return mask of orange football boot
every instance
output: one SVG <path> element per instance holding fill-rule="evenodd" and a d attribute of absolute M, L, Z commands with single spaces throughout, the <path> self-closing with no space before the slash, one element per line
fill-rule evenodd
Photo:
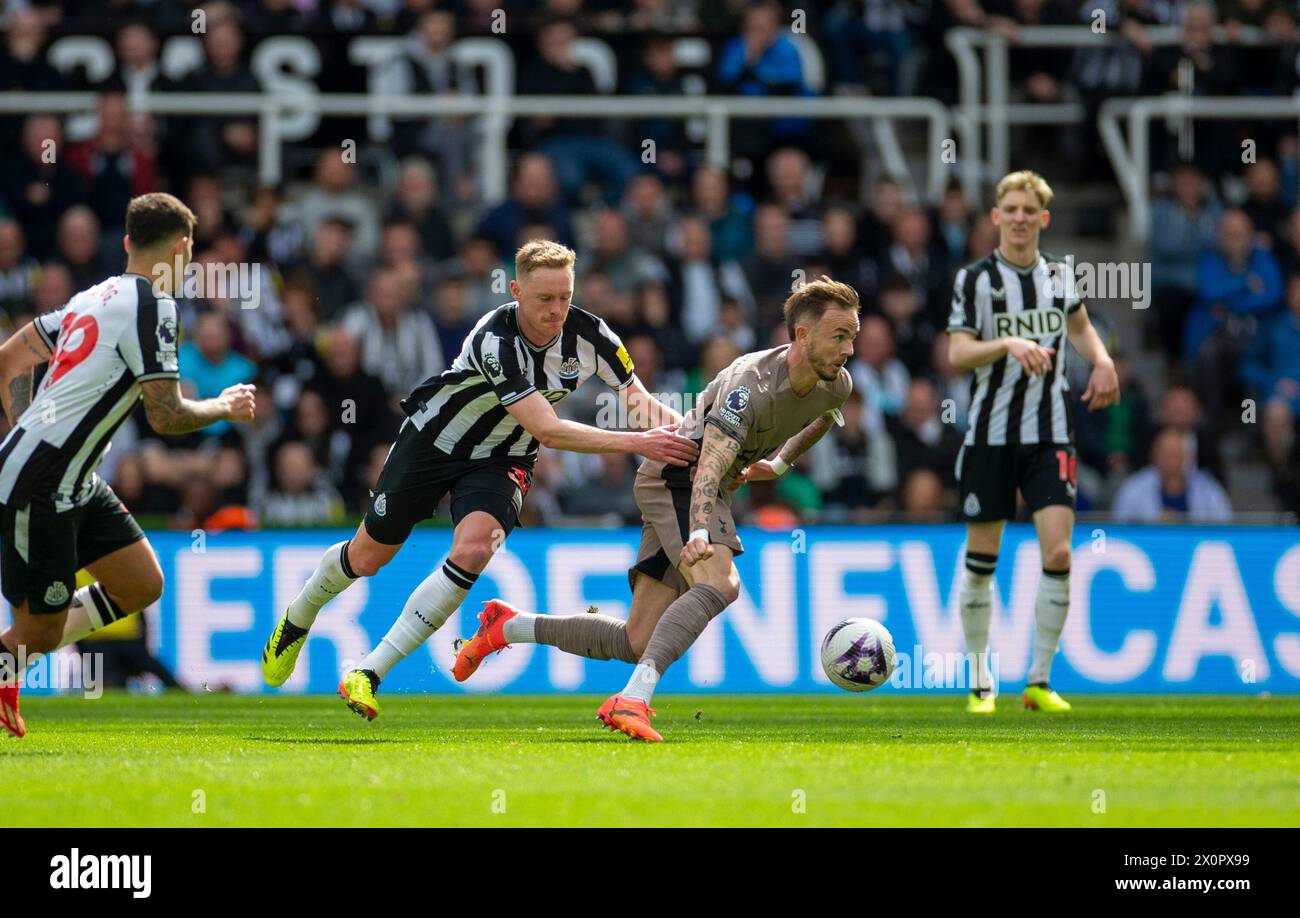
<path fill-rule="evenodd" d="M 619 694 L 615 694 L 605 701 L 597 712 L 597 717 L 611 730 L 618 730 L 633 738 L 649 742 L 662 742 L 663 738 L 650 724 L 650 718 L 657 713 L 643 701 L 625 698 Z"/>
<path fill-rule="evenodd" d="M 25 723 L 19 711 L 19 685 L 0 687 L 0 724 L 16 737 L 21 738 L 25 735 L 26 729 Z"/>
<path fill-rule="evenodd" d="M 494 599 L 485 602 L 483 611 L 478 614 L 480 625 L 473 637 L 461 643 L 452 670 L 455 681 L 462 682 L 469 678 L 489 654 L 505 649 L 508 645 L 504 637 L 503 628 L 505 622 L 518 615 L 519 611 L 502 601 Z"/>

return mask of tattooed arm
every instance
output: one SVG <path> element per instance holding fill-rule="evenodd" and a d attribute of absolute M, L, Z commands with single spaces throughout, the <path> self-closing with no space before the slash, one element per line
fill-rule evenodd
<path fill-rule="evenodd" d="M 253 419 L 254 410 L 254 387 L 246 384 L 238 384 L 227 388 L 216 398 L 195 401 L 185 398 L 181 393 L 179 380 L 170 377 L 142 382 L 141 387 L 146 414 L 151 427 L 161 434 L 183 434 L 199 429 L 220 420 L 245 421 Z"/>
<path fill-rule="evenodd" d="M 0 346 L 0 394 L 5 414 L 12 426 L 31 403 L 32 396 L 32 368 L 49 360 L 52 356 L 49 348 L 32 323 L 28 323 Z"/>
<path fill-rule="evenodd" d="M 689 566 L 712 556 L 713 550 L 708 540 L 708 533 L 719 497 L 720 486 L 739 453 L 742 444 L 715 424 L 706 424 L 703 443 L 693 483 L 689 514 L 689 537 L 681 552 L 680 562 Z"/>

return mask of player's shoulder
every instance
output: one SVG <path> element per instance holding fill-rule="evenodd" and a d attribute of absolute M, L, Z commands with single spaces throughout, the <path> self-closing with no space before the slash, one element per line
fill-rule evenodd
<path fill-rule="evenodd" d="M 1056 254 L 1045 250 L 1040 249 L 1039 254 L 1045 264 L 1051 265 L 1055 264 L 1064 265 L 1070 265 L 1072 256 Z"/>
<path fill-rule="evenodd" d="M 853 388 L 853 381 L 852 374 L 846 366 L 842 366 L 836 379 L 832 382 L 831 386 L 833 394 L 842 401 L 846 400 L 851 393 Z"/>
<path fill-rule="evenodd" d="M 962 265 L 958 270 L 956 275 L 957 277 L 968 276 L 977 276 L 985 272 L 991 267 L 996 265 L 995 253 L 991 252 L 979 258 Z"/>
<path fill-rule="evenodd" d="M 512 301 L 487 312 L 478 320 L 468 336 L 471 341 L 480 341 L 489 334 L 502 339 L 513 339 L 520 334 L 516 316 L 517 302 Z"/>
<path fill-rule="evenodd" d="M 615 335 L 606 322 L 598 315 L 574 304 L 570 304 L 569 311 L 566 317 L 566 326 L 573 329 L 579 336 L 591 339 L 599 336 L 608 337 Z"/>

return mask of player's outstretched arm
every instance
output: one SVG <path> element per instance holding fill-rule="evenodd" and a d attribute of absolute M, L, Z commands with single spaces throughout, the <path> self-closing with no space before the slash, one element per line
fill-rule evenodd
<path fill-rule="evenodd" d="M 729 490 L 735 490 L 743 484 L 750 481 L 772 480 L 780 477 L 796 460 L 819 442 L 835 423 L 837 411 L 826 413 L 814 420 L 784 443 L 773 458 L 757 461 L 746 467 L 735 481 L 729 486 Z"/>
<path fill-rule="evenodd" d="M 1091 412 L 1117 403 L 1119 399 L 1119 383 L 1113 360 L 1089 318 L 1086 307 L 1081 305 L 1067 316 L 1067 334 L 1070 342 L 1084 359 L 1093 366 L 1088 385 L 1081 398 Z"/>
<path fill-rule="evenodd" d="M 692 486 L 689 514 L 689 537 L 682 550 L 680 559 L 687 567 L 713 555 L 708 535 L 719 494 L 721 483 L 738 455 L 742 444 L 715 424 L 705 424 L 705 432 L 699 460 Z"/>
<path fill-rule="evenodd" d="M 699 451 L 692 441 L 667 428 L 662 427 L 645 431 L 609 431 L 558 417 L 549 401 L 537 391 L 509 405 L 505 408 L 528 433 L 545 447 L 583 453 L 631 453 L 678 466 L 690 465 Z"/>
<path fill-rule="evenodd" d="M 629 384 L 616 391 L 631 426 L 640 429 L 650 429 L 658 427 L 674 427 L 682 422 L 682 416 L 674 409 L 660 401 L 646 389 L 639 377 L 634 377 Z"/>
<path fill-rule="evenodd" d="M 179 380 L 172 378 L 145 381 L 141 384 L 144 406 L 150 426 L 157 432 L 163 434 L 183 434 L 199 429 L 220 420 L 249 421 L 254 417 L 254 386 L 245 384 L 238 384 L 227 388 L 216 398 L 200 400 L 189 400 L 182 395 Z"/>
<path fill-rule="evenodd" d="M 0 346 L 0 396 L 6 416 L 12 425 L 30 404 L 32 399 L 32 379 L 31 370 L 36 366 L 49 360 L 52 355 L 49 347 L 35 329 L 33 323 L 29 322 Z"/>

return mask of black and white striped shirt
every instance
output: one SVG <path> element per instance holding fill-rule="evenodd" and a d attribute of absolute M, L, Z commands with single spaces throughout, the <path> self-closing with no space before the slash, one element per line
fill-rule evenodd
<path fill-rule="evenodd" d="M 966 445 L 1069 444 L 1073 439 L 1073 427 L 1066 396 L 1068 385 L 1065 374 L 1066 316 L 1082 306 L 1073 289 L 1073 279 L 1064 260 L 1042 252 L 1032 267 L 1022 268 L 1012 264 L 996 252 L 959 270 L 954 281 L 953 302 L 947 330 L 967 332 L 984 341 L 1011 336 L 1028 338 L 1055 350 L 1053 366 L 1046 374 L 1031 379 L 1011 355 L 976 369 L 972 381 L 968 429 L 964 441 Z"/>
<path fill-rule="evenodd" d="M 571 305 L 562 332 L 544 346 L 535 346 L 522 334 L 517 321 L 517 303 L 511 302 L 484 315 L 466 338 L 461 351 L 448 370 L 421 383 L 401 405 L 415 426 L 434 435 L 436 447 L 456 459 L 477 459 L 502 456 L 534 457 L 540 445 L 505 409 L 536 391 L 555 404 L 594 374 L 613 390 L 622 389 L 634 380 L 634 365 L 620 339 L 601 318 Z"/>
<path fill-rule="evenodd" d="M 114 434 L 139 402 L 142 381 L 178 378 L 176 305 L 172 298 L 156 296 L 147 278 L 123 273 L 76 294 L 63 308 L 37 317 L 33 326 L 53 354 L 31 403 L 0 446 L 0 504 L 22 507 L 35 495 L 50 497 L 60 511 L 84 502 L 93 488 L 95 472 Z"/>

